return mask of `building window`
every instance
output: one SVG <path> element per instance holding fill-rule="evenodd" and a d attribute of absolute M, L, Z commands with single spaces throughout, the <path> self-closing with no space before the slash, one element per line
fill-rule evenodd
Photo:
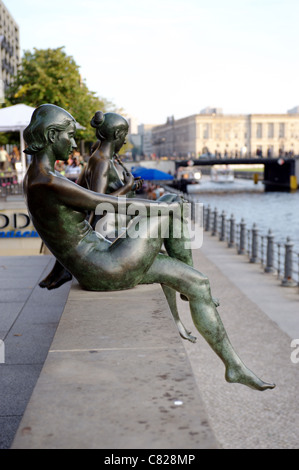
<path fill-rule="evenodd" d="M 279 126 L 279 138 L 284 138 L 285 136 L 285 123 L 280 123 Z"/>
<path fill-rule="evenodd" d="M 268 123 L 268 138 L 273 138 L 274 136 L 274 124 L 272 123 Z"/>
<path fill-rule="evenodd" d="M 256 132 L 256 138 L 262 138 L 262 123 L 257 123 Z"/>
<path fill-rule="evenodd" d="M 204 124 L 203 131 L 203 137 L 204 139 L 208 139 L 210 136 L 210 125 L 208 124 Z"/>
<path fill-rule="evenodd" d="M 274 154 L 274 146 L 269 146 L 267 152 L 267 157 L 269 158 L 273 158 Z"/>

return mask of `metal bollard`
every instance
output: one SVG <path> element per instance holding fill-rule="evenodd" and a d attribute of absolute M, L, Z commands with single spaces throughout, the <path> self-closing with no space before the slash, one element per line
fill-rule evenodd
<path fill-rule="evenodd" d="M 195 196 L 193 196 L 191 200 L 192 201 L 191 204 L 192 204 L 191 207 L 191 216 L 192 220 L 196 220 L 196 214 L 197 214 L 196 210 L 197 204 L 197 200 Z"/>
<path fill-rule="evenodd" d="M 209 205 L 208 207 L 205 214 L 205 231 L 209 231 L 210 229 L 210 214 L 211 210 Z"/>
<path fill-rule="evenodd" d="M 193 202 L 193 220 L 199 222 L 201 227 L 203 226 L 203 204 L 198 202 L 198 198 L 194 197 Z"/>
<path fill-rule="evenodd" d="M 278 280 L 280 278 L 281 268 L 281 247 L 280 243 L 277 243 L 277 276 Z"/>
<path fill-rule="evenodd" d="M 218 212 L 216 207 L 213 214 L 213 225 L 212 236 L 215 236 L 217 233 L 217 228 L 218 216 Z"/>
<path fill-rule="evenodd" d="M 235 242 L 235 219 L 233 213 L 229 221 L 229 235 L 228 246 L 229 248 L 234 246 Z"/>
<path fill-rule="evenodd" d="M 184 202 L 184 203 L 188 204 L 188 216 L 192 217 L 191 216 L 191 210 L 190 212 L 191 205 L 190 196 L 187 194 L 185 194 L 183 198 Z"/>
<path fill-rule="evenodd" d="M 245 249 L 246 231 L 246 225 L 243 218 L 241 219 L 240 228 L 240 234 L 239 245 L 238 254 L 243 254 L 245 253 Z"/>
<path fill-rule="evenodd" d="M 193 209 L 193 213 L 194 219 L 193 219 L 196 223 L 201 229 L 202 232 L 204 229 L 204 222 L 205 218 L 204 209 L 205 209 L 203 204 L 197 201 L 199 200 L 195 199 L 194 198 Z"/>
<path fill-rule="evenodd" d="M 265 238 L 262 234 L 261 239 L 261 259 L 260 257 L 261 264 L 263 267 L 264 261 L 264 238 Z"/>
<path fill-rule="evenodd" d="M 291 287 L 293 287 L 297 285 L 295 281 L 292 278 L 292 268 L 293 262 L 292 258 L 293 252 L 293 244 L 290 239 L 289 236 L 286 241 L 285 248 L 285 261 L 284 270 L 285 268 L 284 274 L 284 278 L 282 281 L 282 286 Z"/>
<path fill-rule="evenodd" d="M 275 272 L 274 263 L 274 235 L 272 234 L 271 230 L 268 231 L 267 240 L 267 246 L 266 261 L 266 265 L 265 270 L 264 268 L 265 273 L 273 273 Z"/>
<path fill-rule="evenodd" d="M 251 252 L 250 263 L 253 263 L 257 262 L 258 258 L 258 230 L 256 226 L 256 224 L 254 224 L 251 232 L 252 234 Z"/>
<path fill-rule="evenodd" d="M 221 223 L 220 232 L 219 241 L 224 241 L 225 239 L 225 222 L 226 216 L 224 211 L 222 211 L 221 218 Z"/>
<path fill-rule="evenodd" d="M 206 218 L 206 208 L 207 207 L 203 206 L 202 215 L 203 215 L 203 219 L 202 224 L 203 230 L 204 230 Z"/>

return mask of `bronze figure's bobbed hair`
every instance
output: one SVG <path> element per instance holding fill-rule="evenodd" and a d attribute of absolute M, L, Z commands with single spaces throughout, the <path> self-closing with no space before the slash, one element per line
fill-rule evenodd
<path fill-rule="evenodd" d="M 65 110 L 55 105 L 49 104 L 43 104 L 34 110 L 29 126 L 24 131 L 24 139 L 28 147 L 23 151 L 27 154 L 33 155 L 44 149 L 48 143 L 48 133 L 51 128 L 60 131 L 64 130 L 72 123 L 76 123 L 75 119 Z"/>

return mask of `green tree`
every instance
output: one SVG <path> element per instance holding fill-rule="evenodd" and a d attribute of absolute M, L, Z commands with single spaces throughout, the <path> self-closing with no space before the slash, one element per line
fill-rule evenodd
<path fill-rule="evenodd" d="M 95 140 L 95 132 L 90 125 L 90 121 L 94 113 L 98 110 L 107 111 L 113 109 L 113 105 L 103 98 L 98 98 L 94 92 L 89 91 L 80 74 L 79 69 L 73 58 L 65 53 L 64 46 L 56 49 L 46 49 L 44 50 L 35 48 L 33 52 L 25 51 L 16 78 L 9 88 L 6 93 L 7 104 L 12 105 L 21 103 L 36 107 L 44 103 L 50 103 L 62 107 L 72 114 L 79 124 L 86 129 L 78 131 L 78 139 L 93 141 Z"/>

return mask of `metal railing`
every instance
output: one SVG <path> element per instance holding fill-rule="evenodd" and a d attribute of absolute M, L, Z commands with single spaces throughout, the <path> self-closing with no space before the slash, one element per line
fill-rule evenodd
<path fill-rule="evenodd" d="M 218 236 L 219 241 L 226 242 L 228 248 L 235 248 L 238 254 L 242 254 L 247 255 L 250 263 L 260 263 L 261 266 L 265 273 L 276 273 L 277 277 L 281 282 L 281 285 L 290 287 L 299 286 L 299 253 L 294 251 L 294 244 L 288 236 L 284 242 L 277 242 L 271 230 L 266 233 L 261 233 L 256 224 L 254 224 L 249 229 L 244 219 L 237 223 L 233 214 L 229 216 L 223 211 L 219 214 L 216 208 L 212 210 L 209 205 L 203 209 L 204 231 L 210 231 L 212 236 Z"/>
<path fill-rule="evenodd" d="M 265 273 L 271 273 L 276 276 L 281 286 L 290 287 L 299 287 L 299 252 L 294 250 L 294 244 L 288 236 L 284 242 L 278 242 L 270 229 L 265 233 L 261 233 L 258 227 L 254 224 L 249 228 L 244 218 L 237 222 L 233 214 L 227 215 L 224 211 L 219 212 L 216 207 L 213 209 L 209 206 L 203 208 L 203 230 L 210 233 L 213 237 L 226 244 L 227 248 L 235 249 L 237 254 L 247 256 L 249 262 L 259 264 Z M 180 195 L 191 204 L 191 214 L 194 214 L 194 206 L 197 202 L 194 196 L 186 194 L 165 185 L 164 188 L 167 192 L 175 193 Z"/>

